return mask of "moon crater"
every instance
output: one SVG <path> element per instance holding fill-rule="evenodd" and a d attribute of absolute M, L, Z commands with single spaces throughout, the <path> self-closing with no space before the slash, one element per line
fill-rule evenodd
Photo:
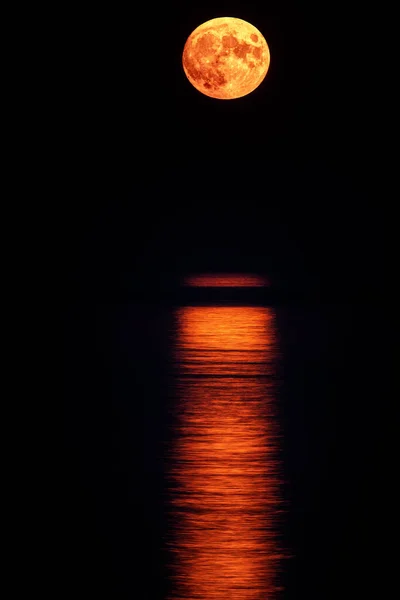
<path fill-rule="evenodd" d="M 266 76 L 270 62 L 270 54 L 266 40 L 254 26 L 247 22 L 233 17 L 220 17 L 206 22 L 195 29 L 186 41 L 182 58 L 183 69 L 188 79 L 197 90 L 210 97 L 221 99 L 231 99 L 243 97 L 257 88 Z"/>

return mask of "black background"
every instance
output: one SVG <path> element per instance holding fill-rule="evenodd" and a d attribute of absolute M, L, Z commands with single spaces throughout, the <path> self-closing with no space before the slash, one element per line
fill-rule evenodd
<path fill-rule="evenodd" d="M 296 509 L 291 536 L 298 558 L 285 577 L 288 598 L 336 597 L 346 590 L 355 596 L 372 589 L 378 594 L 388 577 L 384 535 L 391 522 L 386 435 L 389 401 L 385 388 L 388 367 L 385 334 L 388 296 L 384 294 L 388 209 L 381 167 L 380 129 L 384 111 L 373 42 L 378 32 L 374 14 L 342 4 L 314 6 L 306 2 L 177 2 L 152 5 L 67 9 L 57 25 L 67 33 L 60 63 L 62 109 L 54 122 L 62 147 L 62 175 L 56 193 L 61 199 L 57 233 L 62 249 L 63 298 L 65 305 L 65 421 L 66 461 L 60 497 L 57 597 L 77 590 L 84 596 L 163 598 L 166 583 L 160 541 L 163 535 L 162 484 L 157 445 L 168 427 L 162 404 L 164 366 L 158 349 L 166 338 L 165 320 L 156 321 L 150 330 L 135 321 L 135 349 L 127 349 L 118 337 L 123 323 L 131 321 L 124 302 L 154 304 L 181 273 L 197 270 L 247 270 L 267 273 L 273 284 L 304 291 L 328 310 L 327 325 L 316 339 L 295 316 L 284 320 L 288 376 L 284 398 L 311 398 L 300 421 L 299 441 L 308 438 L 307 458 L 297 460 L 296 430 L 300 408 L 289 409 L 286 427 L 293 437 L 286 447 Z M 227 15 L 246 19 L 263 32 L 271 51 L 271 66 L 264 83 L 252 94 L 236 101 L 219 101 L 202 96 L 188 83 L 181 66 L 182 47 L 192 30 L 207 19 Z M 129 395 L 142 393 L 156 404 L 129 412 Z M 310 348 L 330 347 L 330 351 L 299 363 L 302 345 Z M 296 474 L 306 463 L 310 504 Z M 127 364 L 126 351 L 136 363 L 134 384 Z M 335 425 L 320 432 L 319 419 L 328 424 L 330 417 Z M 326 408 L 318 408 L 319 395 L 325 394 Z M 136 419 L 135 437 L 129 428 Z"/>
<path fill-rule="evenodd" d="M 237 268 L 247 260 L 249 268 L 274 272 L 277 279 L 310 279 L 306 285 L 370 287 L 383 255 L 382 241 L 389 204 L 382 168 L 383 159 L 382 136 L 385 105 L 375 42 L 380 27 L 370 30 L 376 15 L 348 5 L 321 7 L 287 2 L 225 3 L 187 3 L 135 7 L 82 10 L 65 15 L 71 22 L 60 67 L 63 83 L 60 93 L 64 109 L 58 122 L 62 124 L 61 142 L 66 150 L 61 194 L 67 190 L 60 228 L 66 235 L 67 270 L 87 282 L 87 276 L 101 286 L 106 277 L 137 269 L 142 273 L 172 271 L 199 268 Z M 216 101 L 200 94 L 188 83 L 181 66 L 182 47 L 191 31 L 202 21 L 225 13 L 244 18 L 255 24 L 265 35 L 271 50 L 271 65 L 264 83 L 252 94 L 237 101 Z"/>

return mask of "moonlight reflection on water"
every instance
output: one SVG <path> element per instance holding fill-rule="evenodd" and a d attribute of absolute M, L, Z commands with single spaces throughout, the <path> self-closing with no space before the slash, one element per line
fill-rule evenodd
<path fill-rule="evenodd" d="M 173 587 L 170 600 L 181 598 L 188 600 L 252 600 L 277 597 L 280 554 L 278 539 L 279 515 L 281 510 L 277 423 L 274 408 L 274 383 L 277 348 L 273 310 L 260 307 L 192 307 L 177 308 L 174 335 L 174 441 L 169 451 L 171 537 L 169 541 Z"/>

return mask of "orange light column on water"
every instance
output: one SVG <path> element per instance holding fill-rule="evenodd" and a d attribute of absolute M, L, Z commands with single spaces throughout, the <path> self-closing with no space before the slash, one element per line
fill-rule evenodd
<path fill-rule="evenodd" d="M 170 547 L 172 558 L 173 590 L 169 600 L 258 600 L 278 597 L 278 570 L 280 558 L 278 539 L 278 523 L 281 510 L 277 428 L 274 407 L 274 384 L 276 349 L 274 314 L 270 309 L 255 307 L 202 307 L 182 307 L 176 311 L 177 336 L 175 346 L 176 384 L 178 399 L 175 409 L 175 441 L 170 451 L 170 479 L 172 484 L 171 513 L 173 532 Z"/>

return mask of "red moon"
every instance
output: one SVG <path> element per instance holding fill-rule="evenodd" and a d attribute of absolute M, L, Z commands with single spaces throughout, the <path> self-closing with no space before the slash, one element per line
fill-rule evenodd
<path fill-rule="evenodd" d="M 252 92 L 259 86 L 266 76 L 270 62 L 270 53 L 266 40 L 258 29 L 244 20 L 232 17 L 220 17 L 208 21 L 202 24 L 193 31 L 187 40 L 183 51 L 182 62 L 184 71 L 191 84 L 200 92 L 210 97 L 220 99 L 234 99 L 242 97 Z"/>

